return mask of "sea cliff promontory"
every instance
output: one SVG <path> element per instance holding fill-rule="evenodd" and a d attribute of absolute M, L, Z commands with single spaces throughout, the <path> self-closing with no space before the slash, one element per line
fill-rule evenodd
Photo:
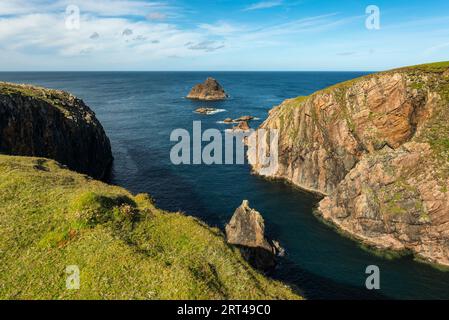
<path fill-rule="evenodd" d="M 335 85 L 307 96 L 287 100 L 270 111 L 269 117 L 259 128 L 279 130 L 278 165 L 267 168 L 256 162 L 253 167 L 254 172 L 270 177 L 285 179 L 302 188 L 319 194 L 323 197 L 318 207 L 318 214 L 348 234 L 371 246 L 378 248 L 413 252 L 418 258 L 449 267 L 449 61 L 398 69 L 374 74 Z M 271 148 L 266 142 L 262 141 L 266 149 Z"/>
<path fill-rule="evenodd" d="M 67 92 L 26 85 L 22 85 L 0 82 L 0 153 L 22 156 L 30 156 L 51 158 L 67 166 L 71 169 L 101 179 L 106 177 L 110 166 L 113 160 L 110 143 L 102 126 L 91 109 L 80 99 Z"/>

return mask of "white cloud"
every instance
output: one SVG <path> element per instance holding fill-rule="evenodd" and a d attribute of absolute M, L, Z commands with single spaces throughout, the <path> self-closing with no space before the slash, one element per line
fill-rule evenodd
<path fill-rule="evenodd" d="M 127 28 L 123 30 L 122 35 L 125 36 L 129 36 L 133 34 L 133 30 L 128 28 Z"/>
<path fill-rule="evenodd" d="M 234 47 L 277 46 L 284 40 L 294 35 L 307 34 L 326 31 L 344 24 L 349 23 L 359 18 L 358 17 L 340 18 L 337 13 L 331 13 L 322 15 L 304 18 L 273 25 L 269 26 L 264 26 L 253 28 L 248 26 L 234 25 L 222 22 L 212 25 L 205 24 L 199 26 L 209 34 L 213 36 L 219 36 L 226 41 L 226 48 Z"/>
<path fill-rule="evenodd" d="M 199 50 L 207 52 L 211 52 L 224 48 L 225 45 L 224 44 L 217 41 L 210 40 L 206 40 L 196 44 L 191 44 L 187 47 L 191 50 Z"/>
<path fill-rule="evenodd" d="M 145 17 L 150 20 L 165 20 L 167 18 L 167 14 L 159 12 L 151 12 Z"/>
<path fill-rule="evenodd" d="M 101 36 L 96 32 L 94 32 L 89 38 L 93 40 L 97 39 Z"/>
<path fill-rule="evenodd" d="M 449 42 L 445 42 L 447 43 L 442 43 L 438 44 L 426 49 L 425 52 L 426 55 L 429 55 L 434 54 L 434 53 L 447 48 L 448 46 L 449 48 Z"/>
<path fill-rule="evenodd" d="M 0 19 L 0 41 L 2 49 L 10 52 L 15 51 L 32 56 L 42 51 L 52 57 L 49 61 L 66 56 L 75 56 L 81 54 L 95 53 L 94 59 L 102 60 L 109 55 L 122 54 L 127 56 L 148 50 L 148 56 L 157 56 L 166 50 L 172 51 L 176 50 L 187 51 L 183 44 L 187 41 L 199 42 L 204 40 L 201 34 L 182 30 L 173 25 L 167 24 L 155 24 L 144 22 L 135 22 L 122 18 L 105 18 L 89 16 L 82 16 L 80 30 L 66 30 L 63 14 L 33 14 Z M 154 39 L 163 39 L 159 52 L 154 50 Z M 138 37 L 131 38 L 122 36 L 124 30 L 131 30 Z M 101 35 L 101 37 L 95 37 L 94 45 L 91 40 L 92 35 Z M 2 61 L 8 61 L 7 57 L 2 57 Z M 170 47 L 162 47 L 163 43 Z M 152 39 L 153 43 L 145 40 Z M 151 43 L 151 49 L 147 46 Z"/>
<path fill-rule="evenodd" d="M 82 14 L 90 13 L 94 15 L 115 17 L 124 16 L 145 16 L 156 10 L 174 10 L 164 2 L 151 2 L 139 0 L 58 0 L 54 1 L 46 0 L 0 0 L 0 16 L 5 15 L 12 15 L 36 13 L 43 13 L 50 14 L 65 11 L 66 6 L 73 5 L 78 6 Z M 158 12 L 162 15 L 164 13 Z"/>
<path fill-rule="evenodd" d="M 154 10 L 156 8 L 163 8 L 167 6 L 164 3 L 158 2 L 136 1 L 114 0 L 59 0 L 55 6 L 58 7 L 65 7 L 68 5 L 76 5 L 80 8 L 81 12 L 105 16 L 126 16 L 130 15 L 141 16 L 145 16 L 150 10 Z"/>
<path fill-rule="evenodd" d="M 216 35 L 227 35 L 239 32 L 242 32 L 247 31 L 247 28 L 233 24 L 228 23 L 223 21 L 220 21 L 214 24 L 200 24 L 199 27 L 200 28 L 206 31 L 211 34 Z"/>
<path fill-rule="evenodd" d="M 158 56 L 163 56 L 165 51 L 173 51 L 180 50 L 190 55 L 193 54 L 182 45 L 187 41 L 201 42 L 206 40 L 203 34 L 180 29 L 175 25 L 145 20 L 141 21 L 130 19 L 129 15 L 138 15 L 144 17 L 156 9 L 169 9 L 166 5 L 160 2 L 109 0 L 74 0 L 41 1 L 0 0 L 0 69 L 6 67 L 1 62 L 8 61 L 12 51 L 21 56 L 29 56 L 31 61 L 35 60 L 39 57 L 47 57 L 48 64 L 68 56 L 75 58 L 80 55 L 91 55 L 93 64 L 95 60 L 107 61 L 108 57 L 129 56 L 136 54 L 145 54 L 146 58 Z M 81 18 L 79 30 L 68 30 L 65 26 L 65 9 L 67 4 L 74 4 L 80 7 Z M 163 12 L 157 11 L 159 20 L 163 17 Z M 131 34 L 136 35 L 132 37 L 122 37 Z M 163 43 L 155 39 L 164 39 Z"/>
<path fill-rule="evenodd" d="M 131 69 L 143 66 L 147 68 L 163 66 L 161 62 L 166 61 L 168 67 L 172 68 L 170 57 L 179 57 L 178 61 L 191 65 L 192 60 L 203 61 L 206 56 L 212 57 L 226 54 L 226 59 L 242 49 L 267 48 L 279 48 L 284 43 L 291 43 L 287 36 L 303 33 L 321 31 L 345 23 L 346 19 L 339 19 L 336 14 L 323 15 L 271 25 L 264 24 L 246 25 L 222 20 L 190 26 L 175 24 L 171 18 L 169 23 L 161 16 L 170 8 L 160 2 L 105 0 L 86 0 L 28 1 L 21 3 L 28 5 L 20 8 L 21 1 L 0 0 L 0 9 L 8 9 L 9 15 L 0 15 L 0 70 L 22 69 L 85 69 L 96 70 L 100 68 L 113 69 Z M 68 2 L 80 5 L 80 28 L 76 30 L 68 30 L 65 25 L 65 6 Z M 151 13 L 161 13 L 152 17 L 157 19 L 148 19 Z M 14 64 L 9 63 L 14 56 Z"/>
<path fill-rule="evenodd" d="M 26 14 L 34 13 L 39 11 L 39 1 L 35 0 L 2 0 L 0 3 L 0 16 L 11 15 L 23 14 L 28 13 Z M 41 4 L 46 2 L 44 1 L 40 1 Z"/>
<path fill-rule="evenodd" d="M 272 1 L 263 1 L 256 3 L 252 4 L 249 6 L 243 9 L 245 11 L 251 11 L 255 10 L 266 9 L 274 7 L 280 6 L 284 3 L 283 2 L 282 0 L 274 0 Z"/>

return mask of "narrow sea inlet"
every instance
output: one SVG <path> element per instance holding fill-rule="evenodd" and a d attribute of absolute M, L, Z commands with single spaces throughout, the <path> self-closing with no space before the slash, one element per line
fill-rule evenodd
<path fill-rule="evenodd" d="M 223 131 L 231 127 L 222 121 L 227 118 L 235 119 L 248 114 L 256 118 L 249 124 L 255 129 L 267 116 L 267 111 L 285 99 L 308 94 L 333 84 L 363 75 L 355 72 L 171 72 L 25 73 L 1 73 L 0 78 L 4 81 L 32 84 L 69 91 L 83 99 L 97 115 L 111 141 L 115 161 L 111 181 L 136 193 L 147 192 L 154 197 L 158 206 L 171 211 L 180 211 L 199 217 L 209 224 L 222 229 L 242 200 L 246 199 L 264 216 L 270 237 L 279 240 L 287 252 L 287 256 L 272 276 L 301 288 L 307 298 L 323 299 L 328 298 L 410 298 L 428 298 L 438 299 L 449 298 L 449 272 L 440 271 L 428 265 L 413 261 L 410 257 L 391 260 L 379 257 L 363 249 L 355 242 L 343 237 L 317 219 L 312 213 L 318 199 L 282 182 L 269 181 L 251 174 L 249 165 L 173 165 L 170 160 L 170 150 L 174 143 L 170 141 L 170 133 L 177 128 L 191 130 L 193 121 L 202 121 L 202 129 L 215 128 Z M 230 95 L 228 100 L 217 102 L 190 101 L 184 98 L 194 84 L 202 81 L 210 75 L 219 81 Z M 371 292 L 365 288 L 366 268 L 369 264 L 379 266 L 381 274 L 381 290 Z M 207 115 L 194 113 L 199 107 L 209 107 L 227 111 Z"/>

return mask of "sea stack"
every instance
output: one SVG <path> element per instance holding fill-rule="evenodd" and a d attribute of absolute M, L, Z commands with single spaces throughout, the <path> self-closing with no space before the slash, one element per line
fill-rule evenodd
<path fill-rule="evenodd" d="M 248 262 L 256 268 L 265 271 L 269 271 L 275 267 L 276 263 L 276 255 L 283 252 L 278 243 L 274 244 L 265 237 L 265 226 L 263 217 L 259 212 L 249 207 L 249 203 L 248 200 L 243 200 L 242 204 L 235 211 L 231 219 L 225 228 L 227 241 L 230 244 L 237 245 L 241 250 L 243 255 Z"/>
<path fill-rule="evenodd" d="M 211 101 L 225 100 L 228 96 L 220 84 L 213 78 L 209 77 L 204 83 L 198 84 L 194 86 L 186 98 L 191 99 L 200 100 Z"/>

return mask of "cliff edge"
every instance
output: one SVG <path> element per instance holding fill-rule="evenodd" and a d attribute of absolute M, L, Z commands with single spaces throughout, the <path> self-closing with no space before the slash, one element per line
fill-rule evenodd
<path fill-rule="evenodd" d="M 318 193 L 323 196 L 318 209 L 320 215 L 346 232 L 367 244 L 381 249 L 408 250 L 427 261 L 449 266 L 449 61 L 398 69 L 374 74 L 342 83 L 317 92 L 309 96 L 287 100 L 270 111 L 268 119 L 262 124 L 261 129 L 279 129 L 279 164 L 268 169 L 256 162 L 253 167 L 254 172 L 270 177 L 283 178 L 304 189 Z M 266 141 L 264 148 L 270 149 Z"/>
<path fill-rule="evenodd" d="M 0 153 L 15 155 L 43 157 L 54 159 L 74 170 L 101 179 L 107 175 L 113 160 L 110 143 L 100 123 L 96 118 L 94 113 L 83 101 L 68 93 L 62 91 L 48 89 L 27 85 L 22 85 L 0 82 Z"/>
<path fill-rule="evenodd" d="M 66 169 L 54 160 L 39 158 L 0 155 L 0 299 L 163 299 L 301 299 L 294 291 L 282 283 L 267 278 L 252 268 L 244 259 L 237 248 L 228 245 L 220 231 L 209 227 L 197 219 L 178 213 L 168 213 L 155 207 L 150 197 L 145 194 L 133 195 L 122 188 L 104 183 Z M 67 290 L 67 282 L 74 269 L 79 270 L 79 286 L 77 290 Z"/>

